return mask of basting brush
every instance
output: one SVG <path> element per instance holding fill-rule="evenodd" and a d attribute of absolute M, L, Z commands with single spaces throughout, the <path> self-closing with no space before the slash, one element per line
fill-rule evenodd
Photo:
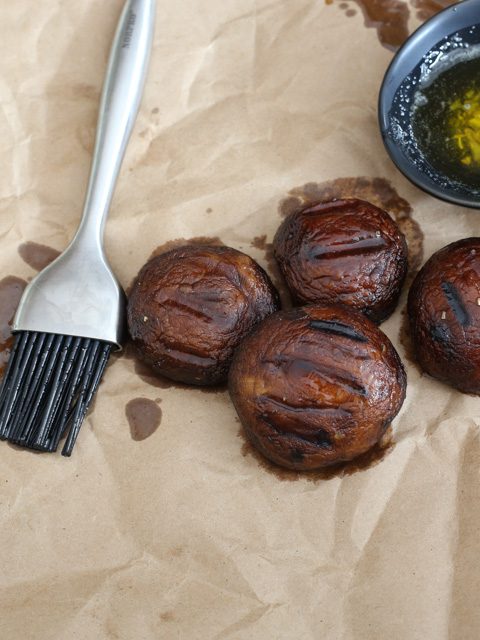
<path fill-rule="evenodd" d="M 37 276 L 25 290 L 12 326 L 15 341 L 0 390 L 0 438 L 27 448 L 48 452 L 56 451 L 63 436 L 67 437 L 61 453 L 70 457 L 83 421 L 96 392 L 112 350 L 121 348 L 125 327 L 125 296 L 106 259 L 103 247 L 103 231 L 119 172 L 141 100 L 153 38 L 155 15 L 155 0 L 127 0 L 120 19 L 111 51 L 101 102 L 93 161 L 81 223 L 73 240 L 63 254 Z"/>

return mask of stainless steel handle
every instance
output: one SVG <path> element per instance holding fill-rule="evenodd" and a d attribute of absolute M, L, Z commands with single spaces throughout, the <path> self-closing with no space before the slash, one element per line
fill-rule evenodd
<path fill-rule="evenodd" d="M 155 0 L 127 0 L 120 19 L 111 52 L 101 101 L 97 135 L 90 178 L 81 223 L 73 240 L 61 256 L 35 277 L 26 289 L 13 323 L 13 331 L 28 331 L 93 338 L 122 346 L 125 325 L 125 305 L 124 294 L 107 261 L 102 246 L 103 230 L 127 144 L 132 131 L 142 95 L 153 37 L 155 13 Z"/>
<path fill-rule="evenodd" d="M 100 106 L 96 140 L 90 177 L 84 207 L 82 220 L 74 240 L 83 244 L 101 246 L 103 241 L 103 231 L 123 159 L 138 111 L 145 82 L 154 33 L 155 13 L 156 0 L 127 0 L 122 13 L 111 50 Z"/>

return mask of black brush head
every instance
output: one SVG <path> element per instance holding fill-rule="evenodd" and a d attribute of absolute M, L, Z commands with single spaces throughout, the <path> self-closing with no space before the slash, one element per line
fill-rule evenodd
<path fill-rule="evenodd" d="M 0 389 L 0 438 L 26 448 L 47 452 L 55 452 L 63 435 L 67 437 L 61 455 L 70 456 L 82 424 L 100 382 L 112 349 L 112 344 L 92 339 L 32 332 L 21 332 L 16 335 L 16 339 Z"/>

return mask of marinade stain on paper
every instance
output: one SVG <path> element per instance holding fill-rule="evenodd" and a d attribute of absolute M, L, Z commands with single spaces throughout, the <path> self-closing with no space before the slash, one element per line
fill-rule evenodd
<path fill-rule="evenodd" d="M 412 6 L 416 9 L 416 13 L 417 17 L 421 20 L 426 20 L 440 12 L 442 10 L 456 3 L 457 0 L 411 0 Z"/>
<path fill-rule="evenodd" d="M 342 1 L 339 5 L 340 9 L 344 10 L 347 17 L 353 17 L 358 12 L 354 9 L 350 8 L 348 2 L 344 1 Z"/>
<path fill-rule="evenodd" d="M 304 479 L 312 482 L 328 480 L 337 477 L 341 478 L 374 467 L 388 455 L 392 450 L 394 446 L 392 426 L 389 426 L 380 441 L 367 452 L 351 461 L 332 466 L 320 471 L 297 471 L 285 469 L 271 462 L 262 455 L 250 442 L 247 437 L 243 428 L 239 429 L 238 436 L 243 440 L 242 449 L 242 455 L 245 457 L 250 456 L 254 458 L 262 468 L 273 475 L 278 479 L 284 481 L 296 481 Z"/>
<path fill-rule="evenodd" d="M 94 85 L 83 83 L 77 83 L 79 84 L 72 85 L 71 89 L 73 97 L 77 99 L 84 99 L 97 102 L 99 98 L 100 94 L 99 88 Z"/>
<path fill-rule="evenodd" d="M 8 276 L 0 281 L 0 376 L 4 374 L 5 367 L 8 361 L 14 340 L 11 329 L 11 325 L 22 295 L 27 283 L 22 279 L 12 276 Z"/>
<path fill-rule="evenodd" d="M 391 50 L 397 50 L 405 41 L 410 33 L 408 24 L 410 15 L 409 3 L 402 0 L 351 0 L 347 2 L 343 0 L 338 5 L 340 9 L 344 11 L 347 17 L 355 16 L 355 11 L 350 7 L 350 2 L 354 3 L 359 6 L 363 14 L 366 28 L 376 28 L 379 41 L 382 45 Z M 451 0 L 411 0 L 410 4 L 416 11 L 417 19 L 426 20 L 445 8 L 455 3 Z M 330 0 L 324 0 L 327 5 L 337 4 Z"/>
<path fill-rule="evenodd" d="M 125 410 L 126 415 L 130 428 L 131 437 L 135 441 L 142 441 L 152 436 L 159 427 L 161 423 L 162 415 L 162 411 L 157 402 L 144 398 L 136 398 L 127 403 Z"/>
<path fill-rule="evenodd" d="M 409 279 L 413 278 L 423 261 L 423 234 L 419 225 L 412 216 L 413 211 L 411 205 L 402 197 L 398 193 L 388 180 L 380 177 L 367 177 L 361 176 L 340 178 L 320 183 L 308 183 L 302 186 L 291 189 L 286 197 L 279 203 L 279 212 L 283 217 L 316 203 L 345 198 L 356 198 L 368 201 L 385 210 L 394 218 L 408 243 Z"/>
<path fill-rule="evenodd" d="M 408 37 L 409 33 L 408 22 L 410 13 L 407 3 L 402 0 L 353 0 L 360 8 L 363 14 L 366 28 L 376 28 L 378 38 L 381 44 L 389 49 L 394 50 L 398 49 Z M 344 10 L 347 17 L 355 15 L 351 9 L 349 3 L 341 2 L 339 6 Z M 326 0 L 326 4 L 334 4 L 333 2 Z"/>
<path fill-rule="evenodd" d="M 54 261 L 61 253 L 57 250 L 45 245 L 32 242 L 24 242 L 18 248 L 18 252 L 23 261 L 35 270 L 40 271 L 42 270 Z"/>
<path fill-rule="evenodd" d="M 175 615 L 173 611 L 167 611 L 165 612 L 160 614 L 160 618 L 162 622 L 173 622 L 175 619 Z"/>

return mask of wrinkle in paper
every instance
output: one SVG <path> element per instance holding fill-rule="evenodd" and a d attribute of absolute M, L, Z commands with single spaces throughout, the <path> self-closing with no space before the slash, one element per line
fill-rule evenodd
<path fill-rule="evenodd" d="M 380 464 L 362 472 L 325 481 L 280 481 L 242 453 L 235 414 L 226 393 L 205 394 L 197 390 L 153 388 L 136 375 L 132 360 L 112 359 L 72 460 L 27 453 L 2 444 L 0 475 L 1 640 L 116 640 L 252 640 L 476 640 L 480 635 L 480 620 L 476 599 L 478 579 L 479 399 L 463 395 L 425 376 L 407 362 L 409 381 L 407 400 L 394 425 L 396 445 Z M 359 15 L 347 19 L 342 11 L 314 0 L 199 2 L 158 2 L 158 21 L 148 85 L 107 226 L 106 248 L 113 267 L 126 288 L 154 248 L 171 239 L 209 235 L 247 252 L 267 268 L 265 252 L 250 245 L 256 235 L 271 240 L 279 224 L 278 204 L 294 187 L 344 176 L 385 177 L 411 205 L 425 235 L 425 259 L 448 242 L 479 233 L 479 214 L 433 200 L 406 182 L 385 155 L 376 124 L 376 94 L 391 56 Z M 110 44 L 123 1 L 50 2 L 18 0 L 2 7 L 0 102 L 0 272 L 28 280 L 35 273 L 18 255 L 18 245 L 29 240 L 61 250 L 72 236 L 80 214 L 91 157 L 99 95 Z M 162 399 L 163 422 L 153 436 L 138 443 L 131 439 L 124 406 L 134 398 Z M 405 291 L 397 312 L 382 327 L 405 357 L 399 336 Z"/>

